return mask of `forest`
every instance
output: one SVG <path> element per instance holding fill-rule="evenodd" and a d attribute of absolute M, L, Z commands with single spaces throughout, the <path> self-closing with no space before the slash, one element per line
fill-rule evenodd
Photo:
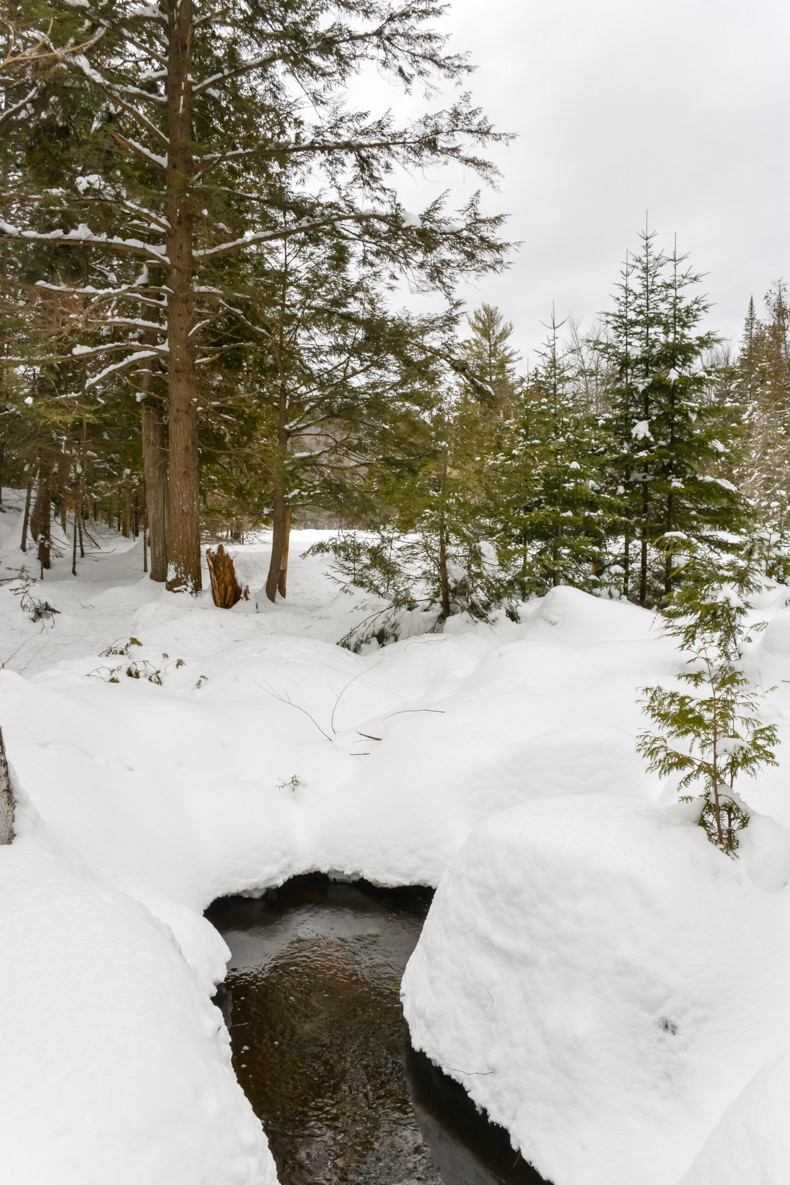
<path fill-rule="evenodd" d="M 389 588 L 394 577 L 374 570 L 399 539 L 419 537 L 422 581 L 394 580 L 395 600 L 429 599 L 443 619 L 462 608 L 483 616 L 491 605 L 567 583 L 653 606 L 672 591 L 679 534 L 720 548 L 735 535 L 760 533 L 761 546 L 781 555 L 788 511 L 790 339 L 786 285 L 778 280 L 762 300 L 745 295 L 741 342 L 725 344 L 710 330 L 701 278 L 647 226 L 613 275 L 611 304 L 586 331 L 547 312 L 547 336 L 537 359 L 527 368 L 510 342 L 513 327 L 492 304 L 465 313 L 455 294 L 461 278 L 504 268 L 513 249 L 503 238 L 504 218 L 480 214 L 479 194 L 460 211 L 437 199 L 416 215 L 400 206 L 396 174 L 454 162 L 491 180 L 485 148 L 502 139 L 467 96 L 405 128 L 340 102 L 339 87 L 372 61 L 406 87 L 427 76 L 458 82 L 469 67 L 423 27 L 437 11 L 428 3 L 397 9 L 362 6 L 325 28 L 324 6 L 265 6 L 223 26 L 219 40 L 208 8 L 147 9 L 141 5 L 74 6 L 55 19 L 45 6 L 35 32 L 9 32 L 3 78 L 2 371 L 1 484 L 28 491 L 20 548 L 48 567 L 53 514 L 73 538 L 74 566 L 84 554 L 86 519 L 101 518 L 146 539 L 146 570 L 169 588 L 199 590 L 201 536 L 238 539 L 265 523 L 275 532 L 267 596 L 285 595 L 290 525 L 330 525 L 381 536 L 364 547 L 368 577 Z M 401 307 L 404 287 L 437 289 L 445 297 L 438 313 L 415 315 Z"/>
<path fill-rule="evenodd" d="M 624 227 L 604 307 L 569 311 L 547 291 L 540 346 L 526 357 L 501 284 L 522 250 L 498 201 L 500 149 L 519 150 L 467 91 L 473 64 L 442 31 L 442 0 L 0 0 L 0 1086 L 0 1175 L 12 1185 L 548 1185 L 785 1185 L 790 1152 L 779 1117 L 790 1094 L 786 1025 L 790 836 L 784 760 L 790 716 L 790 297 L 783 277 L 744 297 L 739 335 L 718 333 L 705 268 L 665 226 Z M 391 1018 L 396 1052 L 380 1074 L 408 1100 L 379 1105 L 357 1046 L 369 976 Z M 504 1161 L 485 1160 L 437 1122 L 432 1092 L 504 1128 Z M 271 967 L 298 980 L 241 1012 L 258 966 L 249 921 L 270 927 Z M 348 1107 L 348 1133 L 324 1135 L 322 1103 L 303 1115 L 289 1084 L 302 1073 Z M 299 1054 L 280 1049 L 277 1024 L 307 1015 Z M 276 913 L 294 896 L 303 906 L 291 946 Z M 399 956 L 372 971 L 372 951 L 389 926 Z M 341 923 L 332 911 L 353 887 L 358 915 Z M 311 917 L 329 926 L 310 965 Z M 287 1146 L 272 1098 L 282 1085 Z M 383 1129 L 404 1110 L 409 1122 L 385 1140 Z"/>

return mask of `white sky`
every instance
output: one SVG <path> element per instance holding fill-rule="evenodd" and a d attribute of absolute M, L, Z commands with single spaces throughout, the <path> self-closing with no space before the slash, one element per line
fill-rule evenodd
<path fill-rule="evenodd" d="M 554 300 L 558 319 L 569 314 L 588 324 L 607 306 L 625 251 L 635 246 L 647 212 L 659 245 L 671 250 L 674 234 L 694 269 L 707 274 L 703 286 L 713 304 L 709 325 L 738 340 L 750 293 L 759 305 L 771 282 L 790 273 L 790 4 L 783 0 L 453 0 L 442 27 L 453 34 L 451 49 L 468 51 L 478 68 L 468 87 L 498 129 L 519 134 L 515 143 L 494 153 L 504 175 L 500 191 L 486 199 L 487 209 L 510 213 L 507 236 L 524 243 L 506 275 L 484 280 L 464 294 L 472 307 L 484 300 L 497 305 L 514 324 L 516 342 L 525 355 L 542 340 Z M 443 189 L 451 178 L 436 177 Z"/>

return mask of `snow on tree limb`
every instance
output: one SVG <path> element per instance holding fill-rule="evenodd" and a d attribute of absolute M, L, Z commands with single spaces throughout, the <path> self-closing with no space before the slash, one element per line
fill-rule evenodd
<path fill-rule="evenodd" d="M 116 249 L 148 258 L 159 264 L 167 265 L 169 259 L 163 250 L 136 239 L 122 239 L 118 237 L 92 233 L 86 225 L 82 224 L 74 231 L 66 232 L 59 230 L 48 232 L 39 232 L 14 226 L 0 219 L 0 239 L 25 240 L 92 246 Z"/>

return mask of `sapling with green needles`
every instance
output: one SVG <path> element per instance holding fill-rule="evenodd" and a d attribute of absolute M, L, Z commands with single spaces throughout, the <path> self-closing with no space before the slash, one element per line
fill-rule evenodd
<path fill-rule="evenodd" d="M 700 801 L 699 822 L 712 842 L 730 856 L 738 848 L 738 832 L 748 824 L 749 816 L 735 788 L 740 775 L 755 776 L 762 766 L 777 764 L 774 751 L 778 741 L 777 727 L 763 722 L 758 709 L 766 693 L 750 684 L 741 667 L 743 647 L 751 639 L 747 622 L 751 607 L 749 598 L 760 585 L 748 557 L 719 555 L 678 536 L 668 544 L 684 554 L 682 577 L 662 611 L 664 630 L 678 640 L 680 650 L 687 655 L 686 668 L 677 677 L 689 690 L 656 686 L 643 689 L 642 708 L 658 731 L 643 731 L 637 739 L 637 749 L 647 760 L 649 770 L 666 777 L 679 775 L 677 786 L 681 801 Z"/>

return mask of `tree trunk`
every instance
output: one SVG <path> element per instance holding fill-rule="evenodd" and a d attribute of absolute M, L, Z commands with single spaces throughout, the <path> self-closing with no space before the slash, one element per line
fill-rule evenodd
<path fill-rule="evenodd" d="M 14 840 L 14 798 L 5 748 L 1 728 L 0 730 L 0 845 L 9 844 Z"/>
<path fill-rule="evenodd" d="M 27 552 L 27 539 L 30 519 L 33 484 L 33 479 L 32 474 L 29 474 L 26 486 L 26 494 L 21 537 L 20 548 L 22 552 Z"/>
<path fill-rule="evenodd" d="M 200 592 L 201 584 L 197 415 L 197 381 L 191 332 L 194 320 L 194 273 L 191 183 L 193 179 L 191 110 L 192 106 L 191 75 L 193 21 L 192 0 L 167 0 L 168 34 L 168 73 L 166 83 L 167 121 L 169 141 L 166 174 L 168 325 L 168 382 L 169 474 L 168 497 L 168 562 L 167 587 L 172 591 Z"/>
<path fill-rule="evenodd" d="M 72 563 L 72 575 L 77 577 L 77 559 L 78 537 L 78 523 L 81 512 L 81 508 L 79 504 L 74 508 L 73 519 Z"/>
<path fill-rule="evenodd" d="M 129 538 L 132 534 L 132 513 L 130 491 L 126 484 L 121 491 L 121 532 L 124 538 Z"/>
<path fill-rule="evenodd" d="M 284 599 L 286 595 L 288 558 L 291 517 L 291 508 L 287 503 L 283 489 L 276 489 L 275 494 L 274 505 L 272 551 L 266 586 L 266 595 L 270 601 L 275 602 L 277 591 Z"/>
<path fill-rule="evenodd" d="M 438 561 L 440 588 L 441 620 L 445 621 L 450 617 L 451 613 L 449 578 L 447 559 L 447 551 L 446 532 L 443 514 L 439 526 L 439 550 Z"/>
<path fill-rule="evenodd" d="M 38 557 L 40 565 L 42 579 L 44 570 L 49 570 L 51 566 L 51 491 L 50 487 L 52 463 L 46 463 L 41 465 L 38 476 L 38 486 L 36 500 L 31 519 L 31 533 L 38 545 Z"/>
<path fill-rule="evenodd" d="M 150 579 L 163 583 L 167 578 L 167 505 L 168 501 L 167 450 L 167 433 L 161 400 L 150 396 L 141 402 L 142 428 L 142 444 L 150 553 Z"/>

